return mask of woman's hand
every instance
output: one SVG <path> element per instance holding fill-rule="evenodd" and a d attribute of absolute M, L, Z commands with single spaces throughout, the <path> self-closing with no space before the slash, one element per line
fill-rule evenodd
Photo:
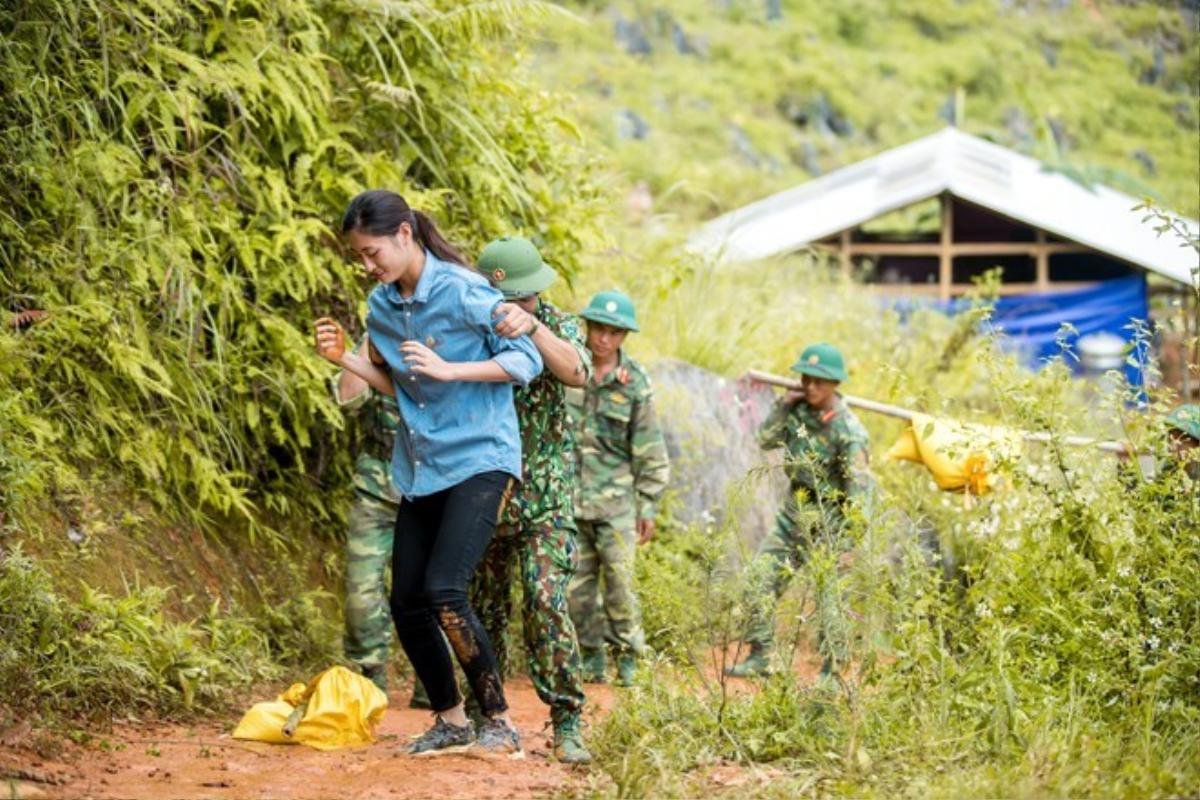
<path fill-rule="evenodd" d="M 314 323 L 315 335 L 315 344 L 318 355 L 340 366 L 346 350 L 346 340 L 344 330 L 336 320 L 328 317 L 321 317 Z"/>
<path fill-rule="evenodd" d="M 513 303 L 506 302 L 499 305 L 493 315 L 500 319 L 495 325 L 495 329 L 498 335 L 510 339 L 516 338 L 529 333 L 536 324 L 536 318 L 530 313 Z"/>
<path fill-rule="evenodd" d="M 402 357 L 413 373 L 425 376 L 438 381 L 446 381 L 455 380 L 455 374 L 453 366 L 445 361 L 434 351 L 420 342 L 413 340 L 403 342 L 400 346 Z"/>

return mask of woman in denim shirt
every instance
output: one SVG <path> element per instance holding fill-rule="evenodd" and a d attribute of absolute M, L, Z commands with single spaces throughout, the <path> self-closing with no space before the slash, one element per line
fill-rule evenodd
<path fill-rule="evenodd" d="M 322 356 L 368 381 L 377 390 L 396 398 L 402 419 L 393 450 L 390 476 L 402 498 L 394 538 L 390 605 L 399 640 L 429 694 L 436 716 L 434 726 L 410 747 L 413 754 L 460 750 L 474 743 L 490 752 L 517 753 L 521 745 L 510 719 L 492 646 L 467 599 L 468 583 L 491 538 L 502 506 L 522 472 L 520 442 L 512 395 L 513 383 L 526 384 L 542 371 L 541 355 L 527 337 L 507 339 L 495 334 L 495 315 L 502 298 L 439 233 L 431 220 L 392 192 L 374 189 L 354 197 L 345 213 L 341 232 L 369 275 L 380 282 L 368 298 L 369 359 L 345 347 L 341 327 L 328 318 L 317 321 L 317 348 Z M 459 661 L 485 718 L 476 737 L 457 690 L 450 650 Z"/>

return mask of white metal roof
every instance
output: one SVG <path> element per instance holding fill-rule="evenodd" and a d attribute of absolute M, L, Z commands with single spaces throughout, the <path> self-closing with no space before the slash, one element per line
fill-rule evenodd
<path fill-rule="evenodd" d="M 1101 185 L 1088 188 L 1062 174 L 1047 170 L 1039 161 L 950 127 L 715 218 L 691 236 L 687 248 L 693 252 L 716 253 L 722 261 L 746 261 L 794 251 L 808 244 L 943 192 L 1188 285 L 1200 256 L 1169 232 L 1159 237 L 1151 224 L 1141 222 L 1145 212 L 1132 210 L 1139 200 Z M 1194 234 L 1200 228 L 1196 221 L 1182 220 Z"/>

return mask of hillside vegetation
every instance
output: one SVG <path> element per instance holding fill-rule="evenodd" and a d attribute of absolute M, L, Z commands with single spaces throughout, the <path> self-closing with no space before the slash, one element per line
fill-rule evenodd
<path fill-rule="evenodd" d="M 569 307 L 613 283 L 633 293 L 644 325 L 629 347 L 640 358 L 677 357 L 730 377 L 751 366 L 784 372 L 802 345 L 823 338 L 845 348 L 853 393 L 975 421 L 1049 432 L 1113 435 L 1166 464 L 1165 396 L 1078 383 L 1060 360 L 1034 373 L 1007 356 L 986 327 L 988 286 L 961 316 L 882 310 L 872 296 L 806 256 L 716 270 L 678 247 L 688 230 L 713 214 L 939 128 L 948 119 L 1070 171 L 1197 214 L 1200 56 L 1194 3 L 721 0 L 547 4 L 397 0 L 49 0 L 0 10 L 0 93 L 5 111 L 0 168 L 0 730 L 23 717 L 67 726 L 132 713 L 171 716 L 221 709 L 236 689 L 337 660 L 343 517 L 354 440 L 327 392 L 331 370 L 311 350 L 310 321 L 330 311 L 349 322 L 361 313 L 366 285 L 338 248 L 335 220 L 349 197 L 368 185 L 397 187 L 472 252 L 498 233 L 525 232 L 568 278 L 552 295 Z M 868 416 L 879 504 L 851 525 L 854 559 L 819 541 L 780 609 L 781 670 L 766 681 L 734 685 L 715 676 L 735 654 L 744 616 L 745 537 L 729 521 L 684 523 L 668 497 L 656 540 L 641 551 L 639 578 L 654 655 L 607 718 L 588 732 L 599 762 L 572 792 L 606 797 L 985 796 L 1176 796 L 1200 786 L 1200 491 L 1181 469 L 1147 481 L 1136 465 L 1054 440 L 1005 465 L 1006 489 L 973 501 L 937 491 L 920 467 L 879 460 L 900 425 Z M 814 685 L 808 667 L 812 585 L 846 598 L 853 662 L 844 685 Z M 754 473 L 732 486 L 728 505 L 739 503 Z"/>
<path fill-rule="evenodd" d="M 1099 180 L 1138 196 L 1146 194 L 1194 219 L 1199 212 L 1200 145 L 1195 134 L 1200 120 L 1200 38 L 1194 2 L 1075 2 L 1060 0 L 843 0 L 618 0 L 567 3 L 581 21 L 556 19 L 539 34 L 535 72 L 548 86 L 573 92 L 583 126 L 633 181 L 645 180 L 661 211 L 676 212 L 691 220 L 712 215 L 958 122 L 963 129 L 1032 155 L 1087 179 Z"/>
<path fill-rule="evenodd" d="M 67 641 L 29 624 L 21 610 L 42 605 L 40 569 L 59 575 L 65 603 L 80 590 L 72 577 L 123 595 L 143 577 L 177 587 L 175 598 L 151 594 L 111 608 L 152 622 L 165 602 L 208 612 L 210 597 L 279 607 L 314 585 L 338 585 L 338 547 L 355 443 L 329 393 L 330 368 L 312 351 L 311 321 L 330 312 L 356 327 L 368 286 L 337 246 L 336 223 L 349 198 L 366 187 L 394 186 L 472 250 L 492 236 L 517 230 L 538 238 L 568 277 L 597 234 L 592 157 L 572 144 L 573 129 L 551 96 L 524 82 L 500 53 L 518 25 L 557 11 L 548 6 L 310 0 L 8 3 L 0 14 L 0 89 L 4 113 L 0 180 L 0 549 L 45 555 L 38 563 L 3 555 L 7 590 L 33 592 L 28 605 L 9 597 L 0 603 L 6 647 L 0 673 L 5 704 L 70 707 L 112 705 L 66 677 L 78 660 Z M 191 697 L 184 660 L 167 659 L 161 670 L 138 662 L 131 669 L 141 683 Z M 315 617 L 309 605 L 283 611 L 285 630 L 332 617 L 328 602 Z M 103 627 L 135 662 L 150 657 L 120 635 L 126 625 Z M 130 688 L 127 675 L 105 682 L 153 703 L 155 694 Z M 32 659 L 20 647 L 58 642 Z M 325 658 L 332 640 L 307 649 Z"/>

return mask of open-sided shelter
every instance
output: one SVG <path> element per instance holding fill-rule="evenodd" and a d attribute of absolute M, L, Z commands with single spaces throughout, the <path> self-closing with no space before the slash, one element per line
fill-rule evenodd
<path fill-rule="evenodd" d="M 856 273 L 882 291 L 947 301 L 973 287 L 973 279 L 994 267 L 1003 267 L 1000 313 L 1007 315 L 1007 331 L 1016 338 L 1025 337 L 1034 355 L 1044 355 L 1063 321 L 1073 324 L 1081 335 L 1103 332 L 1129 339 L 1131 319 L 1148 319 L 1148 288 L 1176 294 L 1188 326 L 1194 327 L 1197 314 L 1195 285 L 1200 279 L 1200 255 L 1171 233 L 1159 235 L 1136 207 L 1140 200 L 1104 186 L 1086 184 L 1032 158 L 953 128 L 947 128 L 713 219 L 691 237 L 688 249 L 724 260 L 747 261 L 813 248 L 829 251 L 846 274 Z M 872 231 L 871 223 L 888 214 L 929 201 L 937 202 L 937 225 L 908 231 Z M 1193 237 L 1200 228 L 1194 220 L 1179 220 Z"/>

